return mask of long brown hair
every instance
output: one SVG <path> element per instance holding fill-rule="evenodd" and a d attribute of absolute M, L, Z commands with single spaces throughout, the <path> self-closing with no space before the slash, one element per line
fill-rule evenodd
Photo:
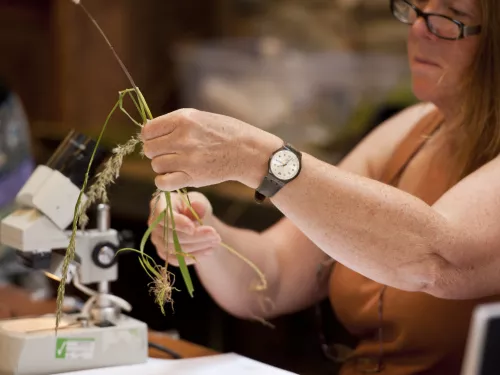
<path fill-rule="evenodd" d="M 500 4 L 499 0 L 479 0 L 482 18 L 480 39 L 477 54 L 464 78 L 462 88 L 462 101 L 460 105 L 462 122 L 453 130 L 454 145 L 458 146 L 456 150 L 453 174 L 459 179 L 464 177 L 496 157 L 500 152 Z"/>

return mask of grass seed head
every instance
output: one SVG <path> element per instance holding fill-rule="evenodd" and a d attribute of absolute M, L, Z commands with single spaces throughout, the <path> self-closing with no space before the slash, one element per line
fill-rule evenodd
<path fill-rule="evenodd" d="M 79 216 L 78 220 L 80 227 L 84 228 L 88 222 L 88 217 L 86 213 L 90 206 L 97 201 L 108 203 L 107 187 L 114 182 L 119 176 L 124 157 L 133 153 L 136 147 L 141 141 L 140 136 L 134 136 L 125 143 L 125 144 L 116 146 L 112 151 L 112 155 L 104 165 L 103 170 L 96 175 L 95 181 L 86 193 L 88 199 L 82 206 L 79 212 Z"/>

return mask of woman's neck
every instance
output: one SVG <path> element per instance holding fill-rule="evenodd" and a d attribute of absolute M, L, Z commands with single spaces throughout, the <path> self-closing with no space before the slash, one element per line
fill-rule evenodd
<path fill-rule="evenodd" d="M 461 118 L 460 110 L 459 106 L 456 105 L 457 101 L 450 100 L 442 103 L 435 103 L 435 105 L 439 111 L 440 111 L 444 118 L 444 122 L 442 127 L 446 128 L 450 128 L 456 124 L 460 123 L 460 116 Z"/>

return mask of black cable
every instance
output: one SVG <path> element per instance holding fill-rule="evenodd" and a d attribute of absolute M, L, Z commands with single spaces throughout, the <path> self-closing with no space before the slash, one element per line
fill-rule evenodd
<path fill-rule="evenodd" d="M 171 356 L 175 359 L 181 359 L 182 357 L 181 355 L 174 351 L 170 349 L 152 342 L 148 342 L 148 346 L 149 348 L 153 348 L 166 353 Z"/>
<path fill-rule="evenodd" d="M 2 103 L 8 98 L 11 93 L 9 89 L 5 83 L 0 78 L 0 106 L 4 104 Z"/>

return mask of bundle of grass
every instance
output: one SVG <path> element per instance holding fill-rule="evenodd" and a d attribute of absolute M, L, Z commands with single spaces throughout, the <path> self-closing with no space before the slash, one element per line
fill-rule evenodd
<path fill-rule="evenodd" d="M 135 83 L 132 77 L 103 31 L 93 17 L 80 0 L 70 0 L 82 9 L 95 26 L 106 42 L 129 81 L 132 87 L 119 92 L 118 100 L 107 117 L 101 130 L 91 157 L 80 193 L 75 206 L 71 235 L 63 263 L 62 275 L 57 294 L 56 333 L 59 326 L 62 313 L 62 306 L 69 267 L 75 256 L 75 241 L 78 227 L 83 231 L 88 222 L 87 211 L 91 205 L 97 202 L 108 203 L 107 187 L 118 178 L 124 157 L 135 152 L 138 146 L 142 146 L 140 130 L 153 116 L 143 95 Z M 153 259 L 143 251 L 153 229 L 163 220 L 165 230 L 164 241 L 168 243 L 168 233 L 166 229 L 171 227 L 175 253 L 186 288 L 192 298 L 194 290 L 193 285 L 184 257 L 190 255 L 183 252 L 176 232 L 170 192 L 156 191 L 154 195 L 157 199 L 163 193 L 167 203 L 166 209 L 159 214 L 143 235 L 139 249 L 125 248 L 118 250 L 136 252 L 140 263 L 144 270 L 151 279 L 150 288 L 155 297 L 155 301 L 159 306 L 164 315 L 164 305 L 168 303 L 173 304 L 172 291 L 177 290 L 174 286 L 174 274 L 167 269 L 168 259 L 163 266 L 158 264 Z M 125 143 L 114 148 L 111 156 L 97 175 L 92 185 L 88 187 L 89 173 L 91 169 L 95 154 L 111 117 L 118 108 L 139 128 L 138 134 Z M 222 243 L 223 247 L 246 263 L 256 272 L 259 282 L 251 289 L 260 292 L 267 290 L 267 282 L 264 275 L 255 264 L 226 244 Z M 186 204 L 197 221 L 203 225 L 202 221 L 192 207 L 186 189 L 176 191 Z M 136 120 L 124 107 L 124 98 L 129 98 L 134 105 L 140 117 L 140 121 Z M 82 205 L 83 195 L 87 197 L 86 201 Z"/>

